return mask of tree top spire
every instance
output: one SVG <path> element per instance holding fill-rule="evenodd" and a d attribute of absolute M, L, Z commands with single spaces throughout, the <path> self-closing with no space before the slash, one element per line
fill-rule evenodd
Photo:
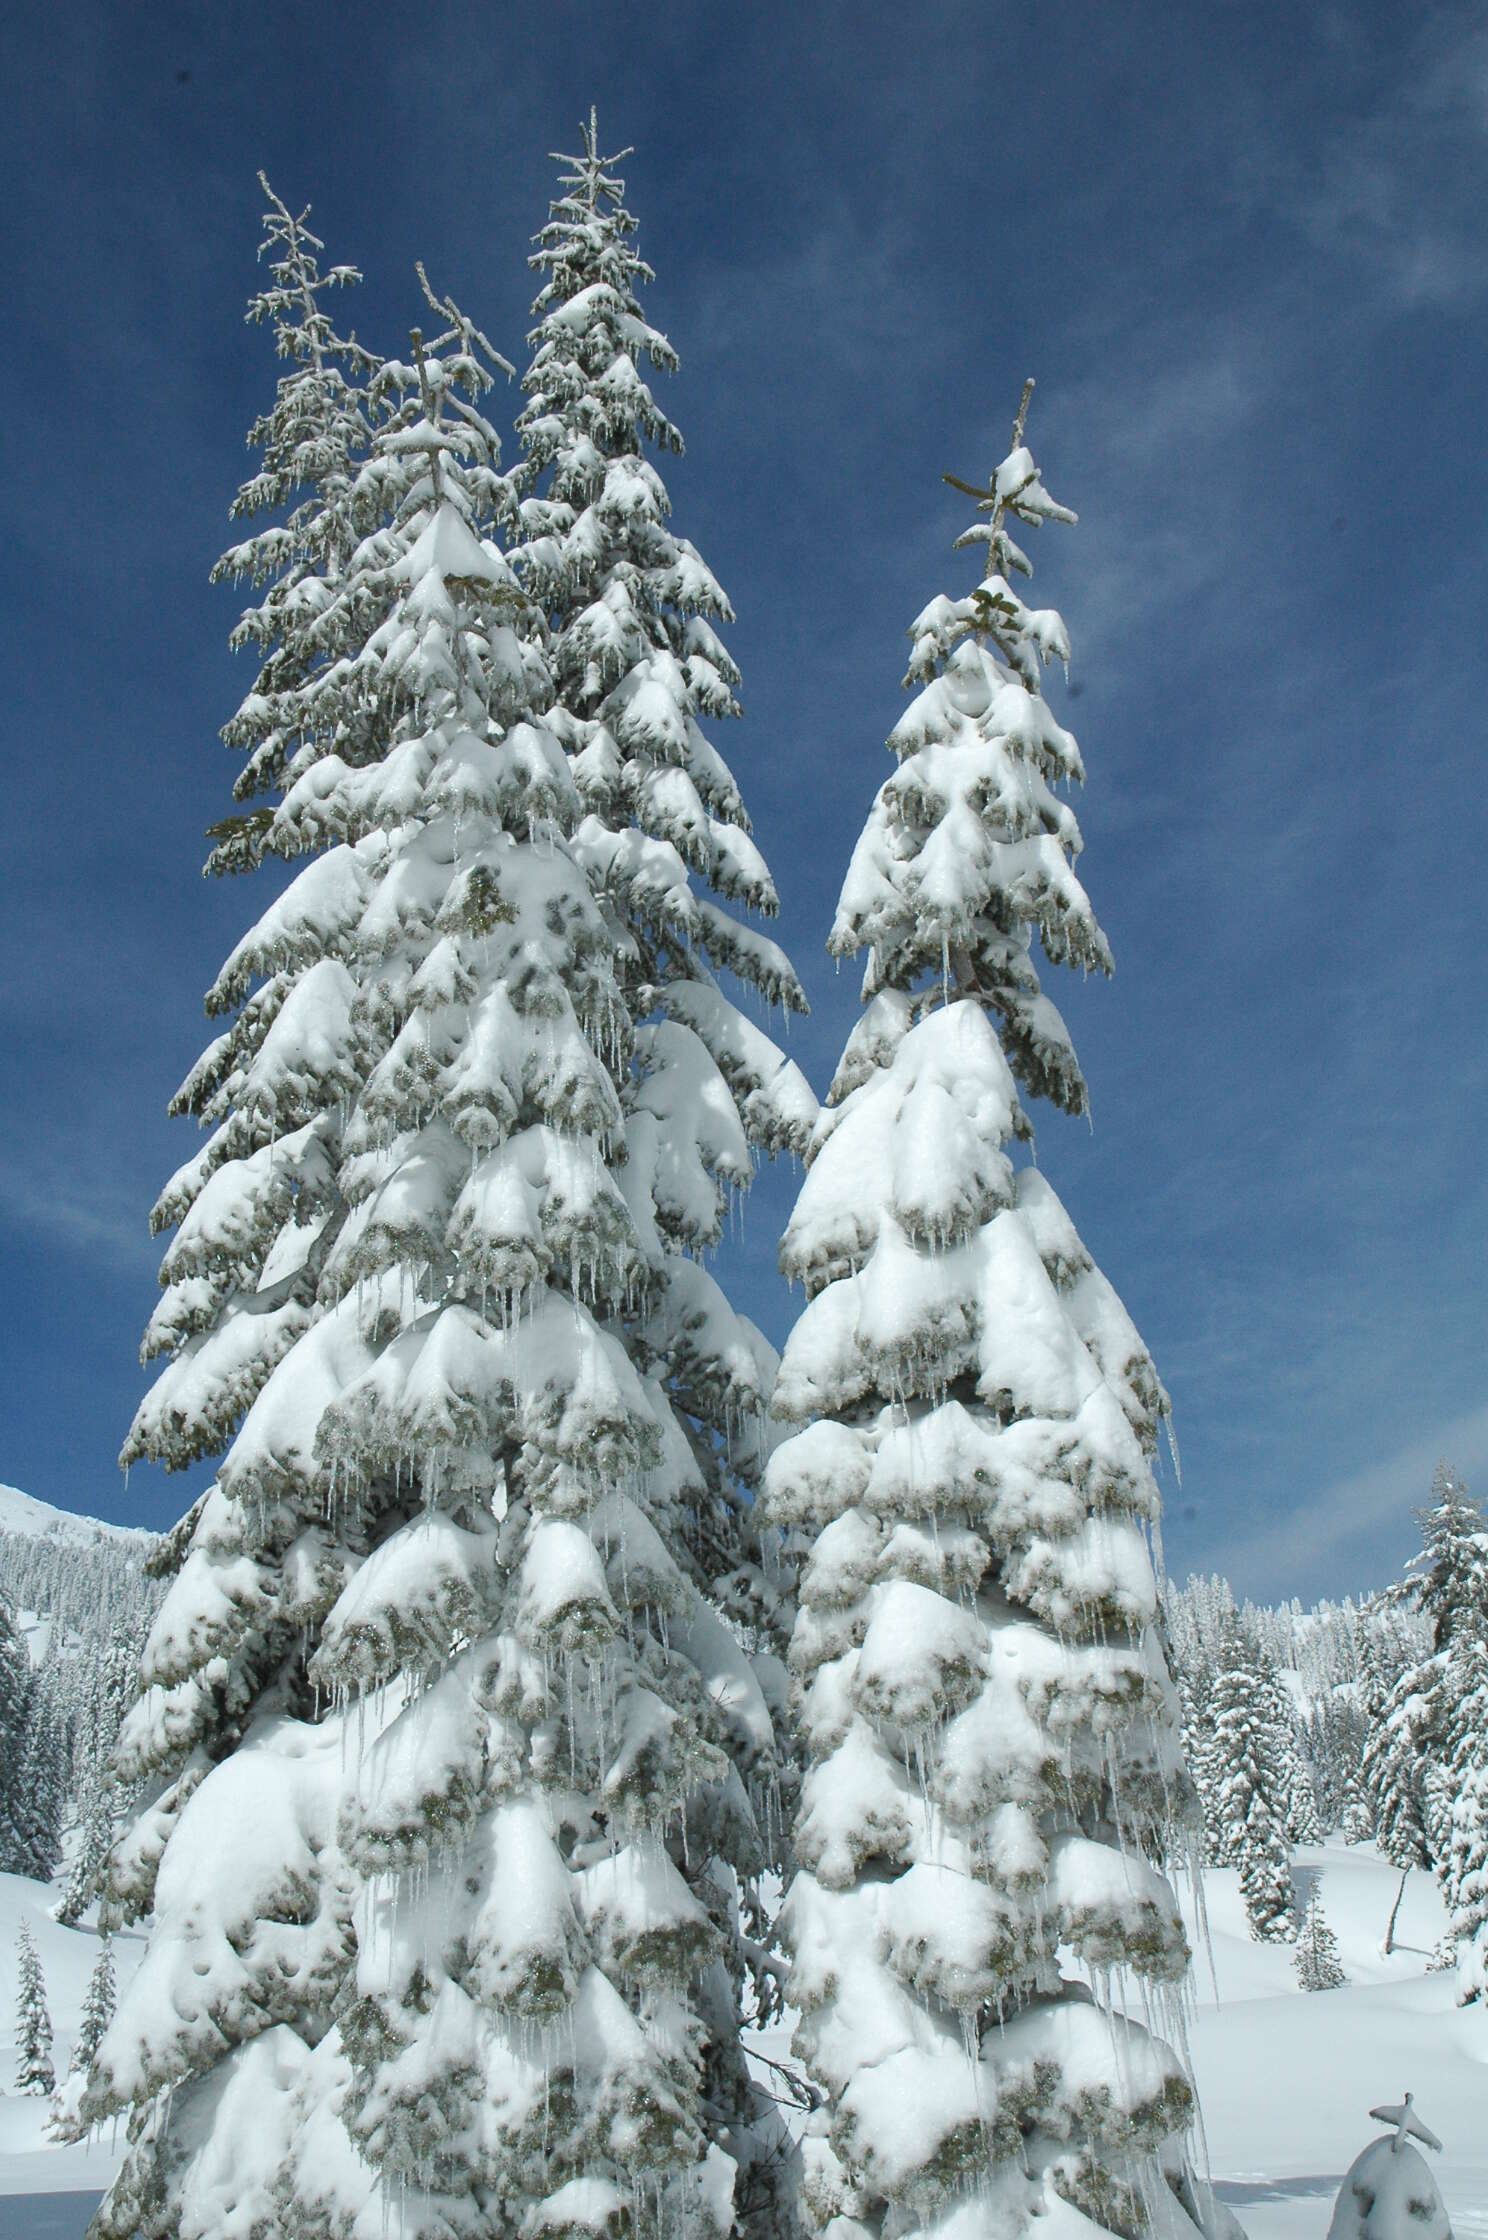
<path fill-rule="evenodd" d="M 977 501 L 978 511 L 989 516 L 988 525 L 967 531 L 956 543 L 982 542 L 996 555 L 1005 514 L 1010 512 L 1017 518 L 1035 524 L 1052 518 L 1073 526 L 1079 517 L 1070 509 L 1058 504 L 1042 487 L 1040 471 L 1023 443 L 1028 410 L 1036 383 L 1033 376 L 1025 378 L 1008 453 L 982 488 L 948 472 L 942 475 L 943 482 Z"/>
<path fill-rule="evenodd" d="M 591 104 L 588 120 L 582 125 L 583 151 L 578 155 L 550 150 L 551 159 L 572 168 L 560 174 L 560 185 L 578 190 L 578 198 L 590 211 L 597 210 L 601 193 L 618 203 L 623 199 L 625 181 L 609 169 L 635 152 L 631 145 L 607 155 L 600 155 L 597 122 L 597 105 Z"/>
<path fill-rule="evenodd" d="M 1401 2105 L 1383 2105 L 1369 2109 L 1370 2119 L 1395 2129 L 1396 2136 L 1392 2144 L 1392 2151 L 1398 2152 L 1407 2139 L 1419 2140 L 1435 2151 L 1441 2152 L 1441 2142 L 1413 2112 L 1413 2094 L 1407 2092 Z"/>

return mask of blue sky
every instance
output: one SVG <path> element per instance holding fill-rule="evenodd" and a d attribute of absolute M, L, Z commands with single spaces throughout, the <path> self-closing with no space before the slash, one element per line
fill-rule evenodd
<path fill-rule="evenodd" d="M 676 516 L 731 591 L 747 714 L 723 737 L 783 894 L 782 932 L 816 1007 L 791 1046 L 822 1089 L 856 1010 L 856 984 L 822 950 L 839 879 L 885 761 L 911 615 L 970 579 L 943 470 L 980 478 L 1002 451 L 1024 373 L 1039 377 L 1029 432 L 1051 488 L 1082 520 L 1034 539 L 1037 598 L 1064 611 L 1076 651 L 1072 685 L 1048 688 L 1087 758 L 1082 871 L 1118 955 L 1115 981 L 1060 990 L 1093 1088 L 1094 1130 L 1042 1117 L 1039 1157 L 1145 1333 L 1173 1393 L 1185 1476 L 1168 1486 L 1170 1567 L 1217 1566 L 1260 1595 L 1355 1591 L 1392 1575 L 1438 1453 L 1488 1491 L 1483 880 L 1488 337 L 1488 29 L 1476 7 L 1104 4 L 832 6 L 299 7 L 219 5 L 69 9 L 65 64 L 44 11 L 13 11 L 3 41 L 11 258 L 4 333 L 7 806 L 0 827 L 0 1477 L 57 1503 L 159 1524 L 179 1512 L 190 1485 L 112 1464 L 144 1382 L 134 1352 L 155 1292 L 148 1205 L 195 1139 L 163 1106 L 207 1036 L 199 996 L 258 905 L 244 882 L 202 883 L 203 828 L 226 810 L 234 764 L 215 736 L 248 680 L 225 646 L 237 603 L 206 583 L 276 363 L 241 311 L 255 275 L 260 168 L 366 276 L 355 323 L 390 350 L 417 316 L 415 256 L 520 366 L 531 290 L 524 254 L 591 99 L 624 167 L 656 281 L 648 305 L 683 357 L 665 400 L 689 447 L 667 474 Z M 788 1170 L 761 1178 L 720 1274 L 780 1343 L 792 1311 L 772 1263 L 794 1186 Z"/>

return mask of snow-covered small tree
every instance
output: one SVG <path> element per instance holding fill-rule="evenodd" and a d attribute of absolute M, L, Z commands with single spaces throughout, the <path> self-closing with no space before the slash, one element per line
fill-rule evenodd
<path fill-rule="evenodd" d="M 1343 1986 L 1348 1980 L 1343 1968 L 1337 1937 L 1325 1918 L 1319 1883 L 1313 1882 L 1297 1935 L 1294 1962 L 1299 1984 L 1304 1991 L 1328 1990 Z"/>
<path fill-rule="evenodd" d="M 89 1979 L 71 2062 L 72 2071 L 86 2073 L 115 2011 L 117 1988 L 110 1939 L 105 1935 Z"/>
<path fill-rule="evenodd" d="M 1108 2233 L 1147 2229 L 1142 2188 L 1175 2178 L 1193 2093 L 1180 2061 L 1159 2036 L 1101 2009 L 1112 1970 L 1141 1979 L 1146 2012 L 1163 2015 L 1189 1955 L 1162 1863 L 1194 1818 L 1145 1529 L 1159 1509 L 1149 1458 L 1169 1404 L 1143 1343 L 1044 1176 L 1006 1148 L 1031 1134 L 1016 1085 L 1083 1112 L 1086 1088 L 1059 1012 L 1040 988 L 1032 944 L 1052 962 L 1108 969 L 1107 945 L 1072 867 L 1079 831 L 1058 786 L 1083 774 L 1078 747 L 1041 696 L 1042 663 L 1069 652 L 1059 616 L 1025 607 L 1008 578 L 1029 568 L 1010 526 L 1074 519 L 1046 491 L 1019 424 L 967 539 L 987 548 L 976 590 L 935 600 L 913 624 L 909 682 L 918 692 L 888 741 L 896 759 L 851 860 L 829 946 L 840 956 L 866 950 L 865 1009 L 839 1064 L 780 1258 L 809 1296 L 783 1355 L 774 1408 L 791 1430 L 766 1470 L 767 1514 L 808 1545 L 790 1654 L 809 1765 L 794 1840 L 800 1866 L 784 1905 L 801 2054 L 825 2100 L 806 2137 L 805 2208 L 812 2230 L 864 2240 L 904 2232 L 1018 2234 L 1038 2211 L 1072 2203 Z M 1061 1975 L 1062 1945 L 1086 1977 Z"/>
<path fill-rule="evenodd" d="M 1350 2167 L 1340 2188 L 1328 2230 L 1328 2240 L 1452 2240 L 1451 2226 L 1432 2173 L 1414 2141 L 1439 2153 L 1441 2142 L 1414 2114 L 1409 2092 L 1400 2105 L 1370 2109 L 1371 2119 L 1389 2125 L 1391 2135 L 1374 2140 Z"/>
<path fill-rule="evenodd" d="M 1264 1684 L 1259 1684 L 1255 1654 L 1236 1628 L 1229 1629 L 1210 1698 L 1224 1843 L 1223 1860 L 1238 1867 L 1241 1891 L 1252 1935 L 1260 1941 L 1288 1941 L 1296 1931 L 1295 1904 L 1280 1771 L 1272 1744 L 1275 1728 Z"/>
<path fill-rule="evenodd" d="M 16 2090 L 22 2094 L 46 2096 L 54 2090 L 55 2078 L 51 2054 L 53 2035 L 40 1960 L 29 1927 L 22 1926 L 18 1938 L 18 1987 L 16 2017 Z"/>

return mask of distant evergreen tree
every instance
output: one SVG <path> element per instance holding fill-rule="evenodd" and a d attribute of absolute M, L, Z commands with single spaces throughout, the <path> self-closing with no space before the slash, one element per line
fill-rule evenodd
<path fill-rule="evenodd" d="M 114 2012 L 116 2003 L 116 1980 L 110 1940 L 105 1935 L 89 1980 L 71 2062 L 72 2072 L 87 2072 Z"/>
<path fill-rule="evenodd" d="M 17 1818 L 19 1822 L 21 1871 L 37 1881 L 49 1882 L 60 1864 L 65 1795 L 63 1777 L 66 1754 L 61 1722 L 53 1692 L 42 1672 L 37 1674 L 32 1685 L 18 1787 Z"/>
<path fill-rule="evenodd" d="M 1374 1838 L 1383 1855 L 1404 1871 L 1430 1865 L 1433 1858 L 1426 1823 L 1424 1730 L 1428 1711 L 1420 1667 L 1411 1665 L 1391 1679 L 1373 1656 L 1366 1656 L 1365 1695 L 1369 1729 L 1361 1761 L 1360 1777 Z"/>
<path fill-rule="evenodd" d="M 1224 1841 L 1220 1776 L 1216 1758 L 1212 1718 L 1213 1675 L 1206 1662 L 1199 1662 L 1194 1670 L 1179 1667 L 1178 1684 L 1184 1756 L 1196 1790 L 1202 1818 L 1204 1862 L 1213 1866 L 1221 1863 Z"/>
<path fill-rule="evenodd" d="M 1346 1683 L 1343 1691 L 1330 1693 L 1314 1706 L 1305 1731 L 1303 1748 L 1313 1783 L 1319 1819 L 1324 1830 L 1341 1827 L 1351 1801 L 1363 1804 L 1358 1773 L 1369 1724 L 1354 1685 Z M 1372 1833 L 1372 1825 L 1365 1829 L 1365 1837 Z"/>
<path fill-rule="evenodd" d="M 1265 1762 L 1265 1785 L 1288 1844 L 1317 1842 L 1322 1838 L 1310 1778 L 1300 1756 L 1291 1698 L 1279 1676 L 1274 1656 L 1263 1642 L 1255 1641 L 1252 1653 L 1261 1726 L 1261 1746 Z"/>
<path fill-rule="evenodd" d="M 1298 1981 L 1304 1992 L 1339 1988 L 1347 1983 L 1337 1938 L 1324 1916 L 1320 1888 L 1315 1882 L 1310 1892 L 1297 1937 L 1294 1960 Z"/>
<path fill-rule="evenodd" d="M 1444 1885 L 1452 1917 L 1461 2004 L 1488 1997 L 1488 1642 L 1475 1638 L 1464 1644 L 1459 1692 L 1454 1705 L 1455 1740 L 1451 1765 L 1451 1800 L 1448 1824 L 1447 1867 Z"/>
<path fill-rule="evenodd" d="M 1372 1841 L 1374 1837 L 1374 1822 L 1361 1785 L 1354 1783 L 1346 1794 L 1340 1822 L 1341 1832 L 1346 1843 L 1353 1845 Z"/>
<path fill-rule="evenodd" d="M 112 1789 L 101 1771 L 94 1778 L 85 1801 L 78 1846 L 61 1901 L 55 1909 L 55 1918 L 65 1926 L 75 1926 L 90 1902 L 97 1896 L 113 1842 L 114 1816 Z"/>
<path fill-rule="evenodd" d="M 1310 1765 L 1294 1748 L 1288 1785 L 1285 1831 L 1291 1845 L 1316 1845 L 1322 1841 L 1323 1832 Z"/>
<path fill-rule="evenodd" d="M 1402 1869 L 1431 1864 L 1453 1903 L 1453 1807 L 1472 1727 L 1461 1708 L 1474 1687 L 1469 1675 L 1478 1644 L 1488 1641 L 1488 1530 L 1453 1467 L 1443 1461 L 1435 1467 L 1429 1503 L 1417 1513 L 1423 1543 L 1400 1583 L 1379 1599 L 1382 1609 L 1409 1608 L 1424 1617 L 1431 1629 L 1429 1653 L 1391 1675 L 1376 1657 L 1366 1684 L 1371 1726 L 1364 1754 L 1363 1775 L 1381 1849 Z"/>
<path fill-rule="evenodd" d="M 1223 1643 L 1211 1701 L 1225 1861 L 1238 1867 L 1241 1891 L 1252 1935 L 1260 1941 L 1289 1941 L 1296 1931 L 1295 1904 L 1285 1826 L 1285 1804 L 1274 1747 L 1274 1716 L 1251 1649 L 1234 1626 Z"/>
<path fill-rule="evenodd" d="M 56 2084 L 51 2054 L 52 2030 L 40 1961 L 29 1929 L 23 1926 L 18 1937 L 19 1974 L 16 2019 L 16 2040 L 17 2054 L 16 2089 L 23 2094 L 42 2096 L 51 2094 Z"/>
<path fill-rule="evenodd" d="M 26 1744 L 26 1720 L 30 1689 L 30 1670 L 27 1652 L 4 1594 L 0 1592 L 0 1872 L 29 1873 L 22 1771 Z"/>

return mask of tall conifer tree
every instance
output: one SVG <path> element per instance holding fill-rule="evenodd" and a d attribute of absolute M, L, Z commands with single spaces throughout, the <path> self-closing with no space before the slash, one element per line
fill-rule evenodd
<path fill-rule="evenodd" d="M 555 701 L 549 720 L 567 748 L 584 815 L 573 839 L 615 938 L 617 973 L 635 1036 L 626 1128 L 631 1159 L 648 1175 L 657 1205 L 657 1280 L 645 1312 L 626 1331 L 632 1353 L 660 1373 L 688 1428 L 710 1495 L 689 1526 L 699 1579 L 716 1580 L 750 1550 L 753 1520 L 738 1488 L 757 1468 L 760 1344 L 698 1264 L 719 1238 L 729 1196 L 749 1183 L 752 1152 L 804 1151 L 818 1106 L 799 1070 L 736 1002 L 720 973 L 787 1015 L 807 1009 L 797 975 L 783 951 L 736 911 L 774 916 L 778 898 L 737 783 L 702 722 L 737 717 L 739 673 L 715 627 L 734 619 L 725 594 L 695 546 L 670 527 L 671 502 L 652 454 L 681 454 L 683 440 L 653 397 L 645 372 L 676 370 L 676 351 L 647 320 L 637 291 L 655 277 L 634 246 L 637 227 L 615 167 L 625 154 L 602 156 L 592 110 L 579 155 L 559 157 L 561 192 L 528 260 L 543 275 L 520 421 L 521 536 L 512 561 L 548 620 Z M 752 1565 L 728 1583 L 746 1599 L 760 1585 Z"/>
<path fill-rule="evenodd" d="M 614 1326 L 637 1369 L 660 1384 L 693 1455 L 698 1481 L 671 1552 L 693 1579 L 771 1644 L 784 1607 L 748 1492 L 757 1482 L 773 1358 L 701 1263 L 720 1235 L 729 1197 L 749 1182 L 753 1154 L 805 1150 L 818 1107 L 799 1070 L 738 1001 L 744 991 L 787 1014 L 807 1006 L 785 953 L 741 913 L 772 917 L 777 895 L 734 776 L 703 724 L 737 716 L 739 673 L 717 630 L 734 619 L 725 594 L 695 546 L 670 526 L 671 502 L 655 460 L 683 445 L 646 378 L 677 369 L 676 352 L 645 315 L 639 291 L 655 277 L 638 252 L 618 156 L 603 155 L 592 110 L 578 155 L 561 156 L 560 190 L 529 261 L 541 275 L 521 419 L 521 536 L 512 561 L 548 620 L 555 701 L 548 720 L 565 745 L 584 814 L 572 839 L 612 934 L 631 1040 L 622 1080 L 628 1173 L 654 1206 L 645 1288 Z M 746 1875 L 744 1919 L 728 1890 L 738 1865 L 763 1862 L 784 1769 L 742 1728 L 736 1738 L 750 1795 L 743 1849 L 729 1810 L 693 1838 L 720 1851 L 721 1883 L 712 1905 L 732 1965 L 705 1987 L 706 2099 L 716 2136 L 748 2166 L 740 2214 L 777 2218 L 776 2156 L 739 2056 L 736 2019 L 758 1903 Z"/>
<path fill-rule="evenodd" d="M 312 859 L 231 961 L 222 983 L 241 1008 L 205 1092 L 219 1127 L 265 1136 L 263 1199 L 287 1223 L 325 1221 L 311 1313 L 266 1377 L 183 1540 L 184 1558 L 145 1651 L 149 1692 L 125 1728 L 123 1769 L 178 1777 L 125 1841 L 120 1881 L 156 1911 L 149 1951 L 97 2053 L 83 2114 L 131 2108 L 135 2145 L 98 2223 L 105 2235 L 215 2230 L 227 2210 L 283 2235 L 497 2232 L 728 2231 L 765 2158 L 737 2043 L 738 1887 L 761 1863 L 757 1811 L 775 1780 L 773 1723 L 750 1661 L 699 1589 L 715 1550 L 738 1554 L 738 1479 L 752 1474 L 774 1357 L 690 1258 L 674 1278 L 669 1247 L 716 1236 L 727 1186 L 747 1178 L 747 1141 L 728 1082 L 704 1044 L 666 1073 L 617 970 L 618 919 L 594 893 L 593 850 L 563 734 L 548 725 L 547 624 L 493 541 L 513 504 L 479 400 L 495 353 L 452 303 L 428 297 L 447 330 L 374 375 L 372 452 L 346 498 L 354 521 L 382 514 L 348 553 L 317 628 L 340 651 L 308 679 L 308 725 L 256 851 Z M 815 1110 L 776 1053 L 770 1093 Z"/>
<path fill-rule="evenodd" d="M 274 1366 L 314 1318 L 319 1274 L 343 1210 L 334 1191 L 334 1111 L 297 1132 L 277 1128 L 278 1113 L 242 1093 L 259 1050 L 306 968 L 320 960 L 320 927 L 335 896 L 297 891 L 271 907 L 233 952 L 206 997 L 208 1014 L 233 1021 L 203 1052 L 171 1105 L 212 1130 L 204 1148 L 169 1180 L 152 1213 L 152 1229 L 176 1229 L 159 1271 L 163 1295 L 144 1334 L 142 1359 L 166 1358 L 125 1440 L 121 1461 L 145 1457 L 174 1470 L 221 1450 Z M 354 339 L 338 334 L 321 299 L 361 277 L 348 265 L 319 272 L 320 241 L 259 175 L 268 201 L 261 252 L 270 258 L 269 283 L 250 299 L 248 320 L 273 327 L 277 354 L 288 363 L 272 406 L 248 431 L 261 462 L 233 502 L 234 517 L 261 524 L 222 557 L 213 578 L 267 587 L 239 621 L 231 642 L 258 655 L 258 674 L 222 736 L 245 760 L 233 791 L 250 804 L 345 739 L 347 698 L 332 706 L 328 689 L 355 637 L 358 615 L 342 581 L 366 506 L 354 503 L 355 475 L 369 436 L 364 385 L 376 362 Z M 275 812 L 262 803 L 214 825 L 209 871 L 241 871 L 256 865 L 268 844 Z M 347 872 L 334 857 L 319 874 L 322 891 Z"/>
<path fill-rule="evenodd" d="M 1251 1933 L 1258 1941 L 1290 1941 L 1297 1927 L 1286 1827 L 1287 1807 L 1286 1768 L 1275 1746 L 1274 1674 L 1268 1680 L 1251 1645 L 1233 1625 L 1225 1637 L 1210 1699 L 1224 1864 L 1236 1866 Z"/>
<path fill-rule="evenodd" d="M 1179 2059 L 1156 2035 L 1111 2017 L 1093 1993 L 1117 1966 L 1141 1979 L 1158 2014 L 1189 1963 L 1176 1905 L 1159 1863 L 1193 1819 L 1146 1535 L 1159 1509 L 1149 1458 L 1169 1404 L 1141 1340 L 1046 1179 L 1006 1149 L 1031 1133 L 1017 1085 L 1078 1113 L 1087 1093 L 1064 1022 L 1039 983 L 1033 941 L 1051 962 L 1109 969 L 1107 944 L 1072 865 L 1080 833 L 1059 785 L 1083 775 L 1078 746 L 1041 696 L 1042 665 L 1069 652 L 1059 616 L 1025 607 L 1008 580 L 1029 570 L 1010 525 L 1074 519 L 1048 495 L 1023 437 L 1023 414 L 965 541 L 986 546 L 983 575 L 969 596 L 937 598 L 911 626 L 910 705 L 888 740 L 896 760 L 852 857 L 829 946 L 840 956 L 867 951 L 864 1016 L 846 1044 L 781 1254 L 810 1297 L 783 1354 L 775 1410 L 798 1429 L 771 1458 L 766 1504 L 777 1525 L 813 1536 L 791 1650 L 810 1765 L 794 1841 L 801 1865 L 784 1907 L 803 2054 L 827 2100 L 808 2137 L 807 2214 L 833 2240 L 887 2240 L 891 2233 L 1017 2235 L 1059 2198 L 1111 2233 L 1145 2230 L 1154 2186 L 1196 2199 L 1180 2153 L 1193 2095 Z M 1089 1972 L 1090 1984 L 1060 1975 L 1061 1944 Z"/>

